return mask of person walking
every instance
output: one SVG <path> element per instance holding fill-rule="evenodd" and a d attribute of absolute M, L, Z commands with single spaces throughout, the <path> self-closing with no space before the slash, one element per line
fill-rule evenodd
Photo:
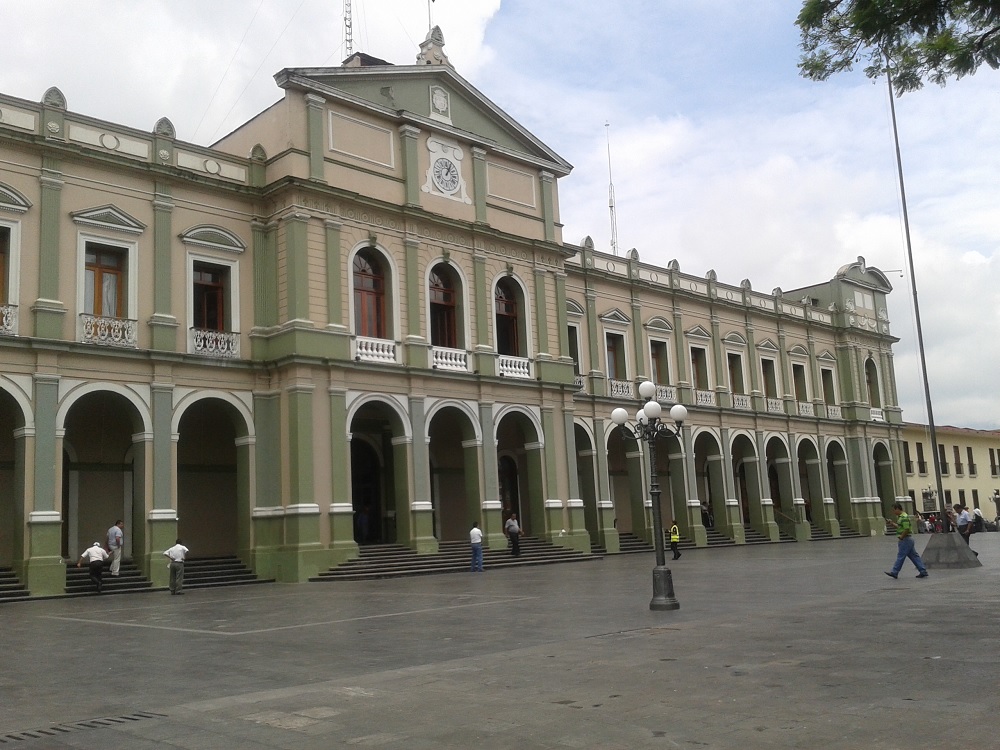
<path fill-rule="evenodd" d="M 901 503 L 897 502 L 892 505 L 893 512 L 896 517 L 896 521 L 886 519 L 892 526 L 896 527 L 898 552 L 896 560 L 891 571 L 886 571 L 885 574 L 896 579 L 905 560 L 909 558 L 918 569 L 917 578 L 928 578 L 928 572 L 919 554 L 915 549 L 912 533 L 912 523 L 908 515 L 904 511 Z"/>
<path fill-rule="evenodd" d="M 471 558 L 471 572 L 481 572 L 484 570 L 483 565 L 483 535 L 476 522 L 473 522 L 470 532 Z"/>
<path fill-rule="evenodd" d="M 168 557 L 170 561 L 168 565 L 170 574 L 169 581 L 169 590 L 172 595 L 179 595 L 183 594 L 184 563 L 189 550 L 182 543 L 179 537 L 174 546 L 164 551 L 163 555 Z"/>
<path fill-rule="evenodd" d="M 102 579 L 104 563 L 108 559 L 109 555 L 103 548 L 100 542 L 94 542 L 94 544 L 83 552 L 78 560 L 77 567 L 81 567 L 84 561 L 88 562 L 89 577 L 94 584 L 98 595 L 102 591 Z"/>
<path fill-rule="evenodd" d="M 123 549 L 123 536 L 124 522 L 120 518 L 107 532 L 107 548 L 109 552 L 111 561 L 110 568 L 110 572 L 111 576 L 115 577 L 119 576 L 120 567 Z"/>
<path fill-rule="evenodd" d="M 675 521 L 671 526 L 670 531 L 670 547 L 673 554 L 673 560 L 678 560 L 681 556 L 678 547 L 680 539 L 679 529 Z"/>
<path fill-rule="evenodd" d="M 518 523 L 516 513 L 512 513 L 506 522 L 504 528 L 504 532 L 510 541 L 511 545 L 511 555 L 514 557 L 520 557 L 519 538 L 521 534 L 521 529 Z"/>

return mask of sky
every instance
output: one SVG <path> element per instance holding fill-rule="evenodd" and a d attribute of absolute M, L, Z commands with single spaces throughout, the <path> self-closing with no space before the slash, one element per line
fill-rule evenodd
<path fill-rule="evenodd" d="M 899 400 L 905 421 L 927 422 L 886 84 L 868 79 L 858 70 L 818 84 L 798 75 L 799 35 L 794 23 L 802 0 L 415 0 L 353 0 L 353 48 L 397 64 L 412 64 L 430 23 L 442 27 L 447 55 L 459 74 L 570 163 L 575 170 L 558 184 L 565 241 L 576 244 L 589 235 L 599 250 L 610 252 L 609 178 L 613 176 L 620 254 L 636 247 L 642 261 L 660 266 L 676 258 L 683 272 L 701 276 L 714 269 L 721 283 L 736 285 L 748 278 L 756 291 L 787 290 L 828 280 L 859 256 L 884 271 L 895 289 L 888 299 Z M 182 140 L 207 146 L 282 97 L 272 75 L 285 67 L 338 66 L 346 54 L 341 0 L 3 0 L 0 19 L 12 33 L 0 48 L 0 92 L 38 102 L 51 85 L 61 89 L 71 111 L 148 131 L 166 115 Z M 933 84 L 895 100 L 921 320 L 935 424 L 1000 429 L 1000 391 L 991 381 L 1000 368 L 1000 156 L 996 136 L 1000 113 L 1000 72 L 987 69 L 942 88 Z"/>

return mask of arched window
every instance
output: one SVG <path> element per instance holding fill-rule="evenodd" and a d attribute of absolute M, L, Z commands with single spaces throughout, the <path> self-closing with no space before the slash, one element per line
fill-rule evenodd
<path fill-rule="evenodd" d="M 366 248 L 359 251 L 355 256 L 353 266 L 353 276 L 355 311 L 355 335 L 373 338 L 386 338 L 385 311 L 385 277 L 382 265 L 374 251 Z"/>
<path fill-rule="evenodd" d="M 518 296 L 515 284 L 508 279 L 502 279 L 496 284 L 495 295 L 495 320 L 497 352 L 502 355 L 515 356 L 521 356 L 519 330 L 520 326 Z"/>
<path fill-rule="evenodd" d="M 447 267 L 440 265 L 432 269 L 429 280 L 430 318 L 430 330 L 431 342 L 433 346 L 449 348 L 458 348 L 458 342 L 456 322 L 456 291 L 452 276 Z"/>

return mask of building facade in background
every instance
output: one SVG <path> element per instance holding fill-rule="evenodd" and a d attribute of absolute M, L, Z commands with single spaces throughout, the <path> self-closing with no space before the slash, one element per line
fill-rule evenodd
<path fill-rule="evenodd" d="M 126 519 L 126 552 L 155 584 L 166 583 L 160 552 L 180 536 L 195 556 L 237 555 L 262 576 L 297 582 L 358 555 L 360 545 L 392 541 L 429 554 L 479 521 L 487 545 L 502 544 L 504 518 L 516 511 L 527 534 L 572 548 L 617 550 L 621 533 L 652 539 L 646 457 L 614 428 L 609 415 L 619 405 L 638 410 L 637 383 L 650 378 L 662 403 L 690 407 L 681 438 L 658 445 L 663 514 L 700 546 L 714 533 L 739 541 L 880 530 L 891 503 L 907 489 L 884 274 L 857 258 L 817 285 L 786 292 L 721 282 L 714 271 L 695 274 L 643 262 L 635 249 L 622 258 L 563 241 L 557 183 L 572 167 L 453 70 L 436 28 L 423 43 L 415 65 L 395 66 L 359 53 L 337 68 L 285 69 L 276 75 L 282 98 L 210 148 L 182 142 L 166 117 L 146 132 L 75 113 L 55 87 L 37 103 L 0 95 L 0 567 L 10 567 L 35 596 L 62 592 L 66 565 L 118 518 Z"/>

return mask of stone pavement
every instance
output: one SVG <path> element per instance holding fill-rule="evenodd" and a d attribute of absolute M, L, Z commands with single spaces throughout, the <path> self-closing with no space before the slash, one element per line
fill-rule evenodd
<path fill-rule="evenodd" d="M 650 612 L 652 553 L 570 564 L 394 580 L 262 586 L 189 591 L 183 598 L 157 593 L 13 603 L 0 607 L 0 747 L 49 748 L 248 750 L 348 747 L 402 749 L 533 748 L 808 748 L 993 748 L 999 706 L 997 686 L 1000 558 L 1000 533 L 974 536 L 984 568 L 936 571 L 922 581 L 908 562 L 897 582 L 883 575 L 895 557 L 895 541 L 889 537 L 688 551 L 672 567 L 680 611 Z"/>

